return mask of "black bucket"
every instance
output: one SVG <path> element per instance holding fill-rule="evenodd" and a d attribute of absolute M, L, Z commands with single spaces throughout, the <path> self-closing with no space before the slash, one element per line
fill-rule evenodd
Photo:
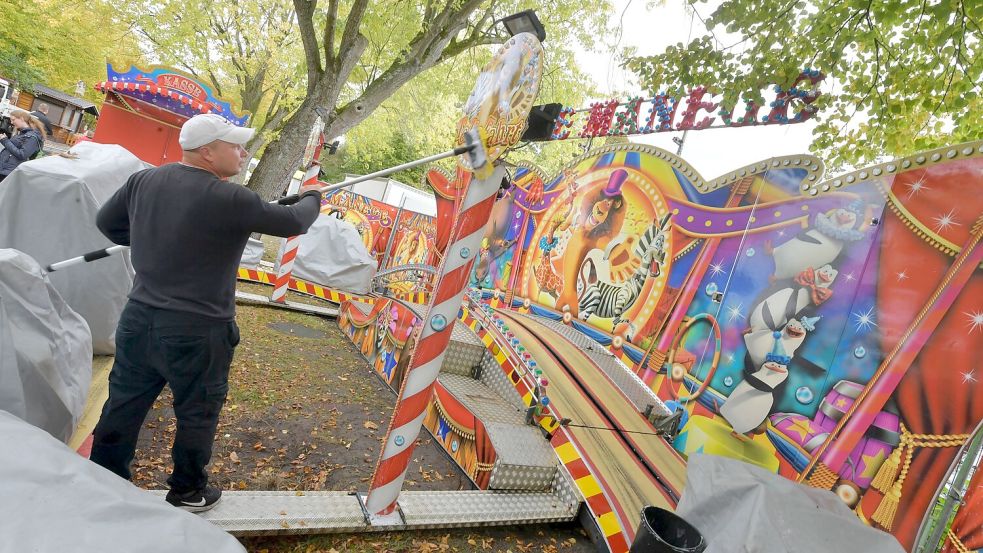
<path fill-rule="evenodd" d="M 670 511 L 653 506 L 645 506 L 641 513 L 642 518 L 634 540 L 630 549 L 630 553 L 702 553 L 706 548 L 706 541 L 700 532 L 690 524 Z"/>

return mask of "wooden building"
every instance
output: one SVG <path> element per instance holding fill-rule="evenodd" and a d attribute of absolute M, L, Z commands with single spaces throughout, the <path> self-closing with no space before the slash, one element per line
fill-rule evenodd
<path fill-rule="evenodd" d="M 19 108 L 34 112 L 42 102 L 49 105 L 48 117 L 52 125 L 52 136 L 47 139 L 61 143 L 74 142 L 72 136 L 82 130 L 83 113 L 89 113 L 95 116 L 99 115 L 96 105 L 88 100 L 81 98 L 41 85 L 35 85 L 32 91 L 21 90 L 15 104 Z"/>

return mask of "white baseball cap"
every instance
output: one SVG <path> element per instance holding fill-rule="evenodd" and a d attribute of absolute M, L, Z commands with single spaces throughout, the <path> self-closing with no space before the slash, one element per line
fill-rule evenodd
<path fill-rule="evenodd" d="M 236 126 L 218 114 L 209 113 L 196 115 L 185 122 L 180 130 L 179 143 L 183 150 L 193 150 L 217 140 L 243 145 L 249 141 L 255 134 L 255 129 Z"/>

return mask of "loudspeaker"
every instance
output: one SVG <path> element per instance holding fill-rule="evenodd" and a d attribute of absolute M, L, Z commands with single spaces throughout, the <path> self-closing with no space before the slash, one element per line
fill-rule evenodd
<path fill-rule="evenodd" d="M 533 106 L 530 112 L 527 128 L 521 137 L 522 141 L 544 141 L 549 140 L 554 126 L 555 121 L 562 108 L 562 104 L 558 103 Z"/>

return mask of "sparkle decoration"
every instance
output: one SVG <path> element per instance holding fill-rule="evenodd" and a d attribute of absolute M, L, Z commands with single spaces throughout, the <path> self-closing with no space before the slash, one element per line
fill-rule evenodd
<path fill-rule="evenodd" d="M 872 306 L 864 312 L 857 311 L 850 314 L 855 318 L 855 333 L 865 332 L 878 325 L 874 320 L 874 307 Z"/>
<path fill-rule="evenodd" d="M 969 334 L 975 331 L 983 328 L 983 311 L 978 312 L 972 312 L 974 313 L 964 312 L 964 314 L 969 318 Z"/>
<path fill-rule="evenodd" d="M 728 306 L 726 311 L 728 316 L 728 322 L 732 322 L 735 320 L 743 319 L 745 317 L 742 313 L 743 306 L 742 302 L 737 304 Z"/>
<path fill-rule="evenodd" d="M 898 283 L 899 282 L 901 282 L 909 278 L 906 273 L 906 271 L 901 271 L 896 274 Z"/>
<path fill-rule="evenodd" d="M 724 273 L 725 269 L 722 262 L 717 262 L 710 265 L 710 269 L 714 277 Z"/>
<path fill-rule="evenodd" d="M 795 393 L 795 397 L 797 401 L 801 404 L 806 405 L 810 403 L 814 400 L 814 393 L 810 388 L 806 386 L 802 386 L 797 389 Z"/>
<path fill-rule="evenodd" d="M 924 184 L 925 178 L 923 174 L 919 179 L 910 183 L 906 185 L 909 189 L 907 194 L 907 198 L 910 199 L 916 195 L 920 192 L 924 190 L 932 190 Z"/>
<path fill-rule="evenodd" d="M 953 226 L 961 226 L 961 223 L 956 222 L 954 215 L 954 209 L 951 209 L 947 214 L 934 217 L 933 219 L 936 223 L 936 231 L 941 233 Z"/>
<path fill-rule="evenodd" d="M 973 369 L 967 372 L 961 373 L 963 378 L 963 383 L 967 383 L 971 382 L 974 383 L 979 382 L 975 374 L 977 370 Z"/>

